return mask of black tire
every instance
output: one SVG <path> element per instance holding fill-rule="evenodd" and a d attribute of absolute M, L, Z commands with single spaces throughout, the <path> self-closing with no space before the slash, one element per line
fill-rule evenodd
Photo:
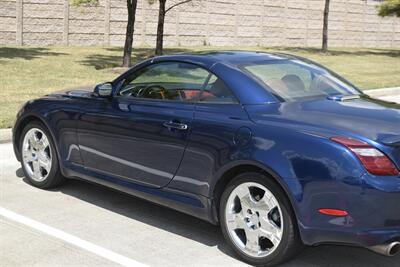
<path fill-rule="evenodd" d="M 19 142 L 19 150 L 21 154 L 21 164 L 24 175 L 30 183 L 36 187 L 43 189 L 48 189 L 56 187 L 61 185 L 65 180 L 63 176 L 60 171 L 57 153 L 55 145 L 52 137 L 45 125 L 38 121 L 31 121 L 26 125 L 22 131 Z M 42 181 L 37 181 L 32 178 L 29 173 L 26 169 L 22 159 L 23 147 L 23 142 L 24 138 L 28 131 L 32 129 L 32 128 L 36 128 L 40 130 L 45 134 L 49 141 L 50 150 L 51 156 L 51 167 L 49 172 L 46 178 Z"/>
<path fill-rule="evenodd" d="M 221 197 L 219 213 L 221 227 L 224 237 L 228 243 L 242 260 L 254 266 L 272 266 L 283 263 L 291 259 L 300 252 L 303 245 L 299 236 L 296 219 L 291 207 L 291 205 L 285 194 L 278 184 L 269 177 L 261 173 L 253 172 L 247 172 L 236 176 L 227 186 Z M 228 230 L 225 216 L 225 212 L 228 199 L 232 191 L 238 186 L 247 182 L 257 183 L 262 185 L 270 191 L 276 198 L 280 206 L 283 218 L 283 232 L 281 241 L 274 251 L 270 254 L 264 257 L 252 257 L 246 254 L 232 241 Z"/>

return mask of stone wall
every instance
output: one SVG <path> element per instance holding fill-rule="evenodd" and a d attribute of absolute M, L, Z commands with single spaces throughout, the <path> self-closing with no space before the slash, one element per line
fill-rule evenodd
<path fill-rule="evenodd" d="M 6 1 L 0 0 L 0 44 L 15 44 L 16 42 L 17 21 L 16 12 L 16 0 L 10 0 Z"/>
<path fill-rule="evenodd" d="M 233 0 L 194 0 L 192 4 L 182 5 L 168 12 L 165 27 L 165 42 L 167 46 L 190 46 L 199 45 L 230 46 L 234 45 L 247 46 L 320 46 L 322 35 L 322 23 L 324 0 L 249 0 L 245 1 Z M 123 45 L 127 17 L 126 0 L 100 0 L 96 6 L 77 7 L 70 6 L 68 0 L 0 0 L 0 45 Z M 331 7 L 329 37 L 330 46 L 339 47 L 400 47 L 400 18 L 381 18 L 377 16 L 376 1 L 368 0 L 332 0 Z M 158 8 L 158 1 L 150 5 L 147 0 L 139 0 L 134 39 L 135 45 L 148 46 L 155 45 Z M 168 0 L 167 4 L 171 5 L 175 0 Z"/>

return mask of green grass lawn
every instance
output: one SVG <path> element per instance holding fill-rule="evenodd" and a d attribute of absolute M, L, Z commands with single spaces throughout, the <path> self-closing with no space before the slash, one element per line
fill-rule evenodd
<path fill-rule="evenodd" d="M 122 48 L 118 47 L 0 47 L 0 128 L 11 127 L 19 106 L 26 101 L 48 93 L 66 88 L 95 84 L 115 78 L 121 70 L 116 69 L 121 63 Z M 306 57 L 318 62 L 332 69 L 363 89 L 400 86 L 400 49 L 333 49 L 327 54 L 322 54 L 316 49 L 284 48 L 236 47 L 182 47 L 165 49 L 166 54 L 195 51 L 227 49 L 232 50 L 246 50 L 273 51 L 290 53 Z M 142 60 L 152 55 L 154 49 L 148 48 L 135 48 L 133 55 L 133 63 Z"/>

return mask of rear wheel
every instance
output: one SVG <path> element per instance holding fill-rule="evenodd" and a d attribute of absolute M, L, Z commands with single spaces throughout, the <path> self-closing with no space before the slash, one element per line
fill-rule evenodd
<path fill-rule="evenodd" d="M 220 206 L 220 218 L 222 231 L 227 241 L 242 259 L 248 263 L 259 266 L 272 266 L 286 261 L 292 258 L 298 252 L 301 247 L 301 243 L 298 235 L 296 223 L 289 203 L 285 195 L 279 186 L 268 177 L 262 174 L 249 172 L 240 175 L 233 179 L 229 184 L 221 197 Z"/>
<path fill-rule="evenodd" d="M 37 121 L 32 121 L 22 131 L 20 142 L 21 162 L 24 173 L 29 182 L 35 186 L 41 188 L 51 188 L 59 185 L 64 181 L 64 177 L 60 174 L 57 156 L 54 143 L 45 126 L 41 123 Z"/>

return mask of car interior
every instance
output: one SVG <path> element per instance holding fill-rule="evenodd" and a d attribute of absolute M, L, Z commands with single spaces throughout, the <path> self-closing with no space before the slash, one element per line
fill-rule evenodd
<path fill-rule="evenodd" d="M 126 85 L 120 90 L 119 95 L 126 97 L 153 99 L 192 102 L 196 101 L 207 102 L 237 102 L 235 98 L 231 92 L 220 79 L 217 78 L 210 83 L 202 90 L 203 85 L 201 84 L 176 83 L 170 82 L 146 83 L 131 83 Z"/>

